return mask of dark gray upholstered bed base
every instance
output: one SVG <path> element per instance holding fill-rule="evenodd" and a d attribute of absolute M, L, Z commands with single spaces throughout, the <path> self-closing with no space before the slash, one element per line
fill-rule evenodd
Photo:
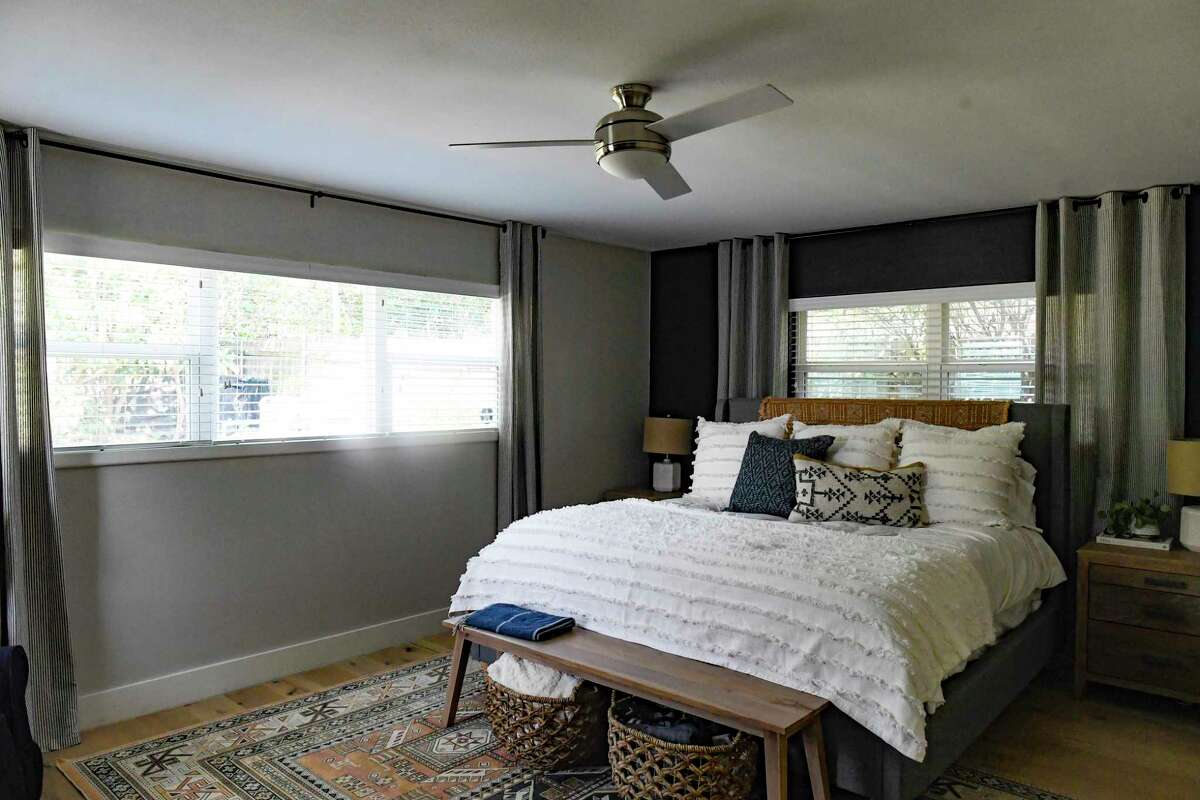
<path fill-rule="evenodd" d="M 910 760 L 836 708 L 827 711 L 823 717 L 830 773 L 837 789 L 874 800 L 910 800 L 917 797 L 961 755 L 1046 665 L 1062 640 L 1060 624 L 1063 588 L 1046 594 L 1046 602 L 1018 628 L 1010 632 L 962 672 L 944 682 L 945 704 L 927 720 L 928 752 L 923 763 Z M 789 763 L 794 777 L 789 785 L 791 798 L 809 798 L 803 748 L 798 738 L 790 742 Z"/>
<path fill-rule="evenodd" d="M 912 800 L 957 759 L 1046 665 L 1059 647 L 1067 641 L 1065 625 L 1068 589 L 1065 585 L 1044 593 L 1042 607 L 957 675 L 944 683 L 945 704 L 927 720 L 928 751 L 921 764 L 904 756 L 835 708 L 824 716 L 830 771 L 837 788 L 876 800 Z M 1070 545 L 1069 444 L 1069 407 L 1064 405 L 1013 404 L 1009 419 L 1027 423 L 1021 454 L 1038 470 L 1036 499 L 1038 524 L 1066 569 L 1071 570 L 1074 558 Z M 808 797 L 802 749 L 797 751 L 800 742 L 792 742 L 789 763 L 797 773 L 790 792 L 793 798 Z M 759 399 L 730 400 L 730 421 L 750 421 L 758 419 Z"/>

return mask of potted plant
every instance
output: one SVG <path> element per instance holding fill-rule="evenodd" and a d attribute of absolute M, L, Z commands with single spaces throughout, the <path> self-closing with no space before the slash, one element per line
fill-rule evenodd
<path fill-rule="evenodd" d="M 1099 511 L 1099 518 L 1106 520 L 1105 533 L 1116 535 L 1131 535 L 1141 538 L 1155 538 L 1161 534 L 1161 522 L 1169 516 L 1171 507 L 1156 496 L 1151 498 L 1142 498 L 1136 501 L 1113 500 L 1107 509 Z"/>

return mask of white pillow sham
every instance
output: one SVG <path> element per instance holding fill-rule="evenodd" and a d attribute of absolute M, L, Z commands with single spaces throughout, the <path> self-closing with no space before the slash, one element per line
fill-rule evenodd
<path fill-rule="evenodd" d="M 835 436 L 835 441 L 827 453 L 826 461 L 841 466 L 887 471 L 895 467 L 896 437 L 900 427 L 900 419 L 887 419 L 875 424 L 863 425 L 808 425 L 794 420 L 792 424 L 792 438 L 798 439 L 826 435 Z"/>
<path fill-rule="evenodd" d="M 738 475 L 751 432 L 779 439 L 785 438 L 790 415 L 786 414 L 768 420 L 744 423 L 711 422 L 698 417 L 691 486 L 687 498 L 718 510 L 727 509 Z"/>
<path fill-rule="evenodd" d="M 1035 467 L 1023 458 L 1017 458 L 1016 475 L 1009 503 L 1009 518 L 1012 524 L 1039 532 L 1042 530 L 1036 525 L 1036 516 L 1035 495 L 1036 491 L 1035 482 L 1037 471 Z"/>
<path fill-rule="evenodd" d="M 1010 508 L 1017 489 L 1019 446 L 1024 434 L 1024 423 L 1011 423 L 970 431 L 904 420 L 902 425 L 899 460 L 899 466 L 922 462 L 927 468 L 925 499 L 930 523 L 960 522 L 1009 527 L 1017 523 Z"/>

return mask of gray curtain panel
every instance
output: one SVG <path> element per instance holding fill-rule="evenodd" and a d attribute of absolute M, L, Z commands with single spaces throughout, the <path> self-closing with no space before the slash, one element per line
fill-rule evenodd
<path fill-rule="evenodd" d="M 506 222 L 500 239 L 500 292 L 503 309 L 503 328 L 501 394 L 502 410 L 499 427 L 497 490 L 497 524 L 500 531 L 516 520 L 536 512 L 541 509 L 540 472 L 541 421 L 540 392 L 540 338 L 539 287 L 544 229 L 519 222 Z"/>
<path fill-rule="evenodd" d="M 78 744 L 77 698 L 67 621 L 60 538 L 48 410 L 43 299 L 39 137 L 35 129 L 5 135 L 0 160 L 0 248 L 0 319 L 4 323 L 0 341 L 0 489 L 3 499 L 5 574 L 5 632 L 8 645 L 22 645 L 28 653 L 31 669 L 28 703 L 34 737 L 46 751 Z"/>
<path fill-rule="evenodd" d="M 1156 187 L 1138 195 L 1116 191 L 1102 195 L 1097 206 L 1064 198 L 1054 203 L 1039 203 L 1036 222 L 1036 273 L 1039 334 L 1038 338 L 1037 401 L 1071 405 L 1072 463 L 1072 511 L 1077 545 L 1084 543 L 1098 527 L 1097 512 L 1114 497 L 1129 498 L 1166 494 L 1166 441 L 1182 434 L 1184 417 L 1185 253 L 1185 197 L 1180 188 Z"/>
<path fill-rule="evenodd" d="M 718 243 L 718 338 L 717 401 L 713 419 L 720 421 L 728 419 L 728 402 L 730 398 L 789 394 L 787 386 L 788 241 L 784 234 L 776 234 L 772 237 L 762 236 L 724 240 Z"/>

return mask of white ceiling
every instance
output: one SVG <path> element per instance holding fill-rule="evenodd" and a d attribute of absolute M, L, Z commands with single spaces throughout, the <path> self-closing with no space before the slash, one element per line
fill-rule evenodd
<path fill-rule="evenodd" d="M 201 2 L 54 0 L 0 0 L 0 118 L 117 145 L 482 216 L 534 221 L 571 235 L 651 249 L 779 230 L 797 232 L 1024 204 L 1037 198 L 1200 179 L 1200 2 L 992 0 L 829 2 L 689 2 L 685 0 L 418 2 L 343 0 L 208 0 Z M 589 137 L 596 119 L 614 108 L 607 92 L 613 83 L 637 80 L 658 86 L 650 107 L 665 116 L 770 80 L 796 100 L 794 107 L 679 142 L 673 160 L 695 192 L 664 203 L 645 184 L 614 179 L 593 165 L 589 149 L 449 151 L 448 141 Z"/>

